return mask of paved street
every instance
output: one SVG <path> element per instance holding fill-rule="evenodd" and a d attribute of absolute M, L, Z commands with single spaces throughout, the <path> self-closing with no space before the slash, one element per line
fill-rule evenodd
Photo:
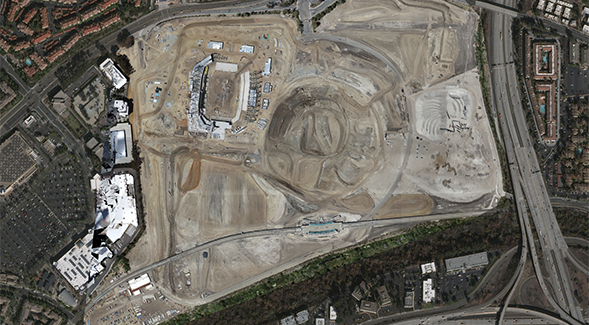
<path fill-rule="evenodd" d="M 503 116 L 500 120 L 515 193 L 515 199 L 518 204 L 525 202 L 534 224 L 543 254 L 542 261 L 538 258 L 528 214 L 523 209 L 524 214 L 523 218 L 535 272 L 544 293 L 553 307 L 558 310 L 561 317 L 571 323 L 580 324 L 582 317 L 578 304 L 573 296 L 570 276 L 564 261 L 564 255 L 568 252 L 568 248 L 561 233 L 548 196 L 530 136 L 527 127 L 519 92 L 519 86 L 512 55 L 515 51 L 511 37 L 511 19 L 507 16 L 497 12 L 492 12 L 491 19 L 492 26 L 489 55 L 490 63 L 493 68 L 491 72 L 494 101 L 498 112 Z M 549 285 L 553 288 L 554 298 L 549 290 L 543 276 L 540 263 L 548 271 Z M 515 5 L 510 0 L 504 3 L 509 6 Z"/>

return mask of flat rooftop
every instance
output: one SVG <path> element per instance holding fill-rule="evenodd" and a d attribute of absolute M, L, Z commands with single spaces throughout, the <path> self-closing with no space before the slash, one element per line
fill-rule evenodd
<path fill-rule="evenodd" d="M 132 138 L 131 125 L 128 123 L 118 123 L 116 126 L 110 129 L 111 135 L 111 145 L 115 152 L 115 164 L 121 164 L 128 163 L 133 161 L 132 150 Z"/>
<path fill-rule="evenodd" d="M 458 257 L 445 260 L 446 272 L 452 272 L 460 270 L 464 270 L 478 267 L 486 265 L 489 263 L 488 258 L 487 252 L 478 253 L 459 257 Z"/>

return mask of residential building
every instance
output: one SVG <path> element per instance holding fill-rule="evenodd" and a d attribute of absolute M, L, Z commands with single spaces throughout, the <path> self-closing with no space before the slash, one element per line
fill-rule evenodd
<path fill-rule="evenodd" d="M 34 76 L 39 70 L 36 66 L 28 66 L 23 69 L 25 73 L 29 78 L 33 78 Z"/>
<path fill-rule="evenodd" d="M 65 51 L 69 51 L 81 38 L 81 37 L 78 33 L 74 33 L 64 44 L 63 47 Z"/>
<path fill-rule="evenodd" d="M 34 33 L 34 31 L 28 26 L 22 23 L 19 23 L 17 26 L 17 28 L 25 34 L 29 36 L 32 36 Z"/>
<path fill-rule="evenodd" d="M 79 17 L 75 14 L 71 14 L 73 15 L 68 16 L 62 20 L 59 21 L 59 23 L 62 29 L 77 25 L 77 24 L 81 23 L 81 21 Z"/>
<path fill-rule="evenodd" d="M 44 70 L 47 66 L 47 65 L 43 59 L 37 52 L 32 52 L 34 53 L 30 55 L 30 57 L 37 65 L 40 69 L 40 70 Z"/>
<path fill-rule="evenodd" d="M 60 47 L 55 47 L 52 52 L 46 57 L 49 62 L 49 63 L 53 63 L 58 58 L 65 53 L 64 49 Z"/>
<path fill-rule="evenodd" d="M 35 15 L 37 14 L 38 10 L 37 8 L 32 8 L 27 11 L 22 20 L 22 24 L 23 23 L 28 25 Z"/>
<path fill-rule="evenodd" d="M 46 7 L 42 7 L 40 10 L 41 20 L 42 27 L 43 29 L 47 29 L 49 26 L 48 14 L 47 9 Z"/>
<path fill-rule="evenodd" d="M 86 26 L 81 29 L 82 35 L 82 36 L 86 36 L 92 33 L 100 31 L 101 29 L 100 25 L 97 23 L 93 23 L 91 24 Z"/>
<path fill-rule="evenodd" d="M 51 36 L 51 33 L 48 29 L 47 31 L 40 33 L 37 37 L 33 38 L 32 42 L 35 46 L 36 45 L 46 40 Z"/>
<path fill-rule="evenodd" d="M 100 23 L 103 29 L 121 20 L 120 16 L 116 15 L 118 14 L 113 14 L 112 16 L 108 18 L 101 22 Z"/>

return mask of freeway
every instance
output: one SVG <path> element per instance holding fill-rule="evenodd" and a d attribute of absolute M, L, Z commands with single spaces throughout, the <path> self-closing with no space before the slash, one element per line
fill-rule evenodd
<path fill-rule="evenodd" d="M 491 73 L 494 101 L 501 118 L 500 123 L 504 139 L 519 215 L 524 214 L 522 227 L 526 230 L 534 269 L 543 291 L 551 304 L 568 323 L 581 324 L 582 314 L 572 293 L 572 285 L 569 273 L 564 261 L 565 256 L 568 255 L 568 248 L 561 233 L 550 203 L 534 149 L 528 130 L 520 98 L 518 81 L 515 69 L 513 55 L 515 51 L 511 36 L 511 18 L 494 11 L 491 16 L 491 42 L 489 56 L 492 69 Z M 542 260 L 538 257 L 531 225 L 527 211 L 531 215 L 542 253 Z M 547 276 L 554 295 L 550 292 L 543 277 Z M 527 204 L 527 209 L 522 212 L 519 208 L 520 204 Z M 512 0 L 504 0 L 504 5 L 513 6 Z M 543 266 L 548 274 L 542 274 Z"/>

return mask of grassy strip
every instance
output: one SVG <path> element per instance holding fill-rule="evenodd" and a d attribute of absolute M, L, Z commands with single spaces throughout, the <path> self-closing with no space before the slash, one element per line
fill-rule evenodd
<path fill-rule="evenodd" d="M 507 157 L 498 135 L 497 128 L 495 124 L 494 114 L 489 85 L 487 78 L 487 72 L 486 70 L 488 65 L 487 56 L 487 52 L 484 35 L 484 31 L 482 22 L 483 18 L 481 17 L 478 24 L 478 28 L 476 36 L 476 47 L 475 51 L 477 63 L 479 70 L 479 79 L 483 95 L 484 104 L 486 109 L 487 116 L 493 133 L 501 165 L 504 190 L 509 193 L 513 193 L 513 189 L 508 168 Z"/>
<path fill-rule="evenodd" d="M 229 307 L 237 305 L 284 287 L 295 284 L 335 269 L 381 253 L 442 231 L 463 223 L 470 219 L 455 219 L 439 222 L 431 222 L 415 226 L 404 233 L 399 235 L 365 244 L 344 251 L 331 254 L 311 261 L 299 268 L 273 277 L 263 281 L 229 297 L 196 308 L 165 323 L 169 325 L 176 324 L 183 324 L 217 312 Z"/>

